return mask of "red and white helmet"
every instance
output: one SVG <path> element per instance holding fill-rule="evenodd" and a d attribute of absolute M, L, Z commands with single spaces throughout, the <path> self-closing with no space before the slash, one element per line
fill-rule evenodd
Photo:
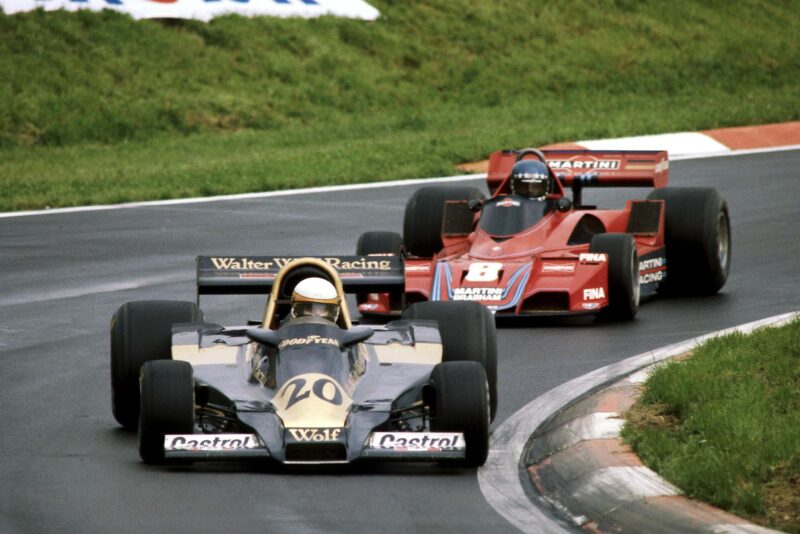
<path fill-rule="evenodd" d="M 302 280 L 295 287 L 291 299 L 291 314 L 293 318 L 301 317 L 316 316 L 335 322 L 338 318 L 340 310 L 340 301 L 339 296 L 333 284 L 327 280 L 317 277 L 310 277 Z"/>

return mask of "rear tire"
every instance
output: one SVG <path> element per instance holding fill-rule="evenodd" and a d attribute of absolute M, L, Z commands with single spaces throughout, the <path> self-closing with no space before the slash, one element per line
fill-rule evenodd
<path fill-rule="evenodd" d="M 427 186 L 419 189 L 411 196 L 406 205 L 403 229 L 403 237 L 406 251 L 413 256 L 424 257 L 432 257 L 442 249 L 443 245 L 441 238 L 445 202 L 455 200 L 466 201 L 472 198 L 484 199 L 483 195 L 479 189 L 471 187 L 459 186 Z"/>
<path fill-rule="evenodd" d="M 379 231 L 364 232 L 359 238 L 356 247 L 356 255 L 383 254 L 393 254 L 402 255 L 403 243 L 402 237 L 397 232 Z M 367 301 L 367 295 L 359 292 L 356 296 L 356 301 L 359 306 Z"/>
<path fill-rule="evenodd" d="M 402 236 L 395 232 L 383 231 L 370 231 L 362 234 L 357 241 L 356 250 L 357 255 L 381 254 L 390 253 L 399 255 L 402 253 L 403 241 Z"/>
<path fill-rule="evenodd" d="M 496 329 L 494 317 L 485 306 L 475 302 L 463 301 L 442 301 L 415 303 L 403 312 L 402 319 L 433 320 L 438 322 L 442 342 L 443 362 L 466 361 L 478 362 L 483 366 L 488 380 L 490 397 L 490 417 L 493 422 L 497 411 L 497 356 Z"/>
<path fill-rule="evenodd" d="M 727 203 L 715 188 L 662 188 L 651 192 L 647 200 L 665 200 L 665 241 L 667 261 L 667 278 L 659 288 L 660 291 L 676 294 L 709 295 L 717 293 L 725 284 L 730 271 L 731 251 L 731 235 Z"/>
<path fill-rule="evenodd" d="M 489 419 L 487 379 L 483 367 L 476 362 L 443 362 L 435 366 L 431 374 L 431 383 L 435 392 L 435 404 L 433 412 L 432 430 L 436 432 L 463 432 L 466 445 L 466 457 L 463 464 L 470 467 L 477 467 L 483 465 L 487 459 L 489 447 Z"/>
<path fill-rule="evenodd" d="M 164 462 L 164 442 L 166 434 L 192 434 L 194 430 L 194 391 L 192 365 L 187 362 L 179 361 L 160 360 L 147 362 L 142 366 L 141 379 L 141 408 L 139 420 L 139 450 L 141 459 L 148 464 L 160 464 Z"/>
<path fill-rule="evenodd" d="M 147 361 L 171 358 L 171 345 L 172 325 L 179 323 L 195 323 L 204 321 L 202 312 L 194 303 L 177 301 L 140 301 L 123 304 L 114 314 L 111 321 L 111 343 L 110 352 L 112 411 L 115 418 L 120 425 L 130 429 L 136 428 L 138 420 L 140 403 L 139 380 L 141 366 Z"/>
<path fill-rule="evenodd" d="M 599 316 L 620 321 L 630 321 L 637 315 L 640 298 L 639 262 L 635 241 L 631 235 L 619 233 L 607 233 L 593 236 L 590 245 L 590 252 L 604 253 L 608 254 L 608 307 L 600 312 Z"/>

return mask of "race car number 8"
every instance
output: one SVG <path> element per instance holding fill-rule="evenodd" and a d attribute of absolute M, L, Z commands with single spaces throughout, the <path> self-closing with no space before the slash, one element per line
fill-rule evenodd
<path fill-rule="evenodd" d="M 501 263 L 481 262 L 477 262 L 470 265 L 469 270 L 465 278 L 466 281 L 475 282 L 490 282 L 498 280 L 499 276 L 499 273 L 503 266 Z"/>

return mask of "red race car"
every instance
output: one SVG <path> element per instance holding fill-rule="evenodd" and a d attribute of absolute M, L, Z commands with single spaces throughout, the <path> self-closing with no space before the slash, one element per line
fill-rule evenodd
<path fill-rule="evenodd" d="M 388 293 L 361 293 L 357 297 L 361 314 L 393 314 L 418 301 L 468 300 L 482 303 L 497 315 L 546 316 L 592 313 L 618 320 L 630 320 L 636 315 L 640 301 L 657 293 L 714 294 L 725 284 L 730 268 L 731 236 L 727 203 L 714 188 L 668 188 L 668 159 L 666 151 L 501 150 L 491 155 L 486 183 L 492 196 L 486 200 L 477 188 L 458 186 L 427 186 L 416 191 L 406 205 L 403 236 L 393 232 L 367 232 L 359 237 L 357 255 L 399 254 L 403 259 L 405 286 Z M 649 187 L 654 189 L 644 200 L 628 200 L 624 209 L 602 209 L 582 203 L 584 187 Z M 571 198 L 566 195 L 565 188 L 572 188 Z"/>

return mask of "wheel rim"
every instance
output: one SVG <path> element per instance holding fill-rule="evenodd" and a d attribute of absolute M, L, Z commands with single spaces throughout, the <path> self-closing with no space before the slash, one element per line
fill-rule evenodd
<path fill-rule="evenodd" d="M 727 217 L 724 211 L 721 211 L 718 219 L 717 228 L 717 253 L 719 264 L 723 269 L 727 270 L 727 264 L 729 256 L 729 231 Z"/>

